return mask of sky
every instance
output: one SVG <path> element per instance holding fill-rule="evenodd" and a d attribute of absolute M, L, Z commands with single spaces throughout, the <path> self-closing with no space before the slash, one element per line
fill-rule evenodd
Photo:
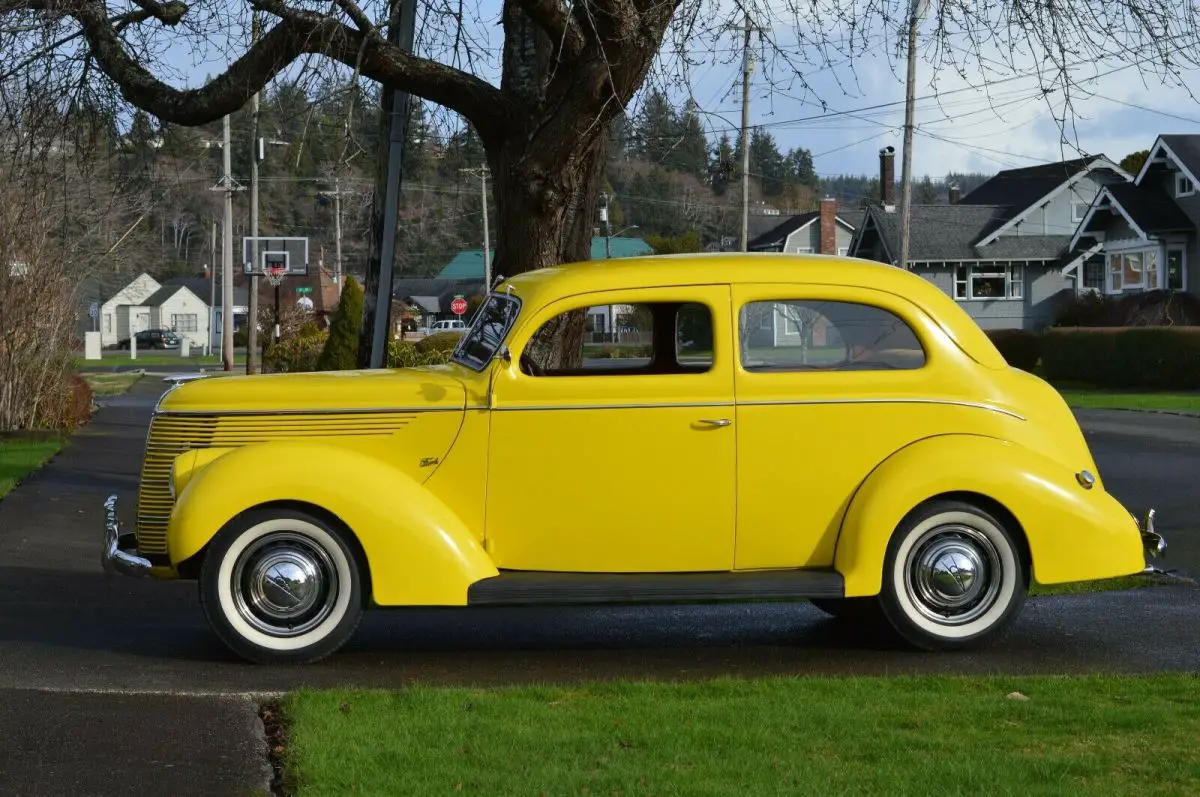
<path fill-rule="evenodd" d="M 1062 90 L 1043 95 L 1038 78 L 1040 58 L 1032 52 L 1014 54 L 1016 69 L 1001 63 L 1000 45 L 982 46 L 984 75 L 977 61 L 958 71 L 929 64 L 933 20 L 925 19 L 918 34 L 913 174 L 939 180 L 949 172 L 991 172 L 1101 153 L 1116 161 L 1133 152 L 1151 147 L 1158 133 L 1200 133 L 1200 100 L 1152 73 L 1152 54 L 1132 51 L 1099 63 L 1073 62 L 1071 73 L 1075 80 L 1065 126 L 1055 119 L 1064 115 Z M 755 63 L 750 100 L 750 124 L 772 132 L 781 150 L 802 146 L 812 151 L 818 175 L 877 174 L 879 148 L 894 145 L 899 178 L 903 134 L 905 89 L 903 53 L 897 58 L 898 30 L 877 25 L 869 39 L 875 48 L 851 60 L 835 54 L 820 58 L 813 46 L 800 43 L 814 32 L 778 8 L 766 11 L 772 28 L 765 34 L 793 60 L 809 59 L 813 64 L 793 68 L 777 55 Z M 727 131 L 735 139 L 741 115 L 740 37 L 736 32 L 716 42 L 699 35 L 688 42 L 689 59 L 695 62 L 671 91 L 678 104 L 690 96 L 699 104 L 711 138 Z M 482 0 L 471 26 L 480 50 L 491 55 L 476 64 L 475 73 L 493 82 L 497 80 L 496 63 L 502 32 L 497 24 L 499 0 Z M 195 86 L 227 62 L 215 47 L 210 57 L 174 47 L 166 57 L 179 76 L 170 83 Z M 418 53 L 446 55 L 432 48 L 437 22 L 418 20 Z M 679 78 L 678 59 L 666 56 L 648 84 L 659 84 L 663 73 Z M 949 48 L 960 59 L 967 51 L 966 39 L 954 39 Z M 1200 69 L 1183 73 L 1184 81 L 1200 87 Z M 716 14 L 733 10 L 733 0 L 717 0 Z M 637 98 L 626 111 L 637 113 Z"/>

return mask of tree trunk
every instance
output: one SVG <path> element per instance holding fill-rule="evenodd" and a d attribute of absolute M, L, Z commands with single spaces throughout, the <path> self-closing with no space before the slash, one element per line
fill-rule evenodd
<path fill-rule="evenodd" d="M 492 187 L 498 222 L 493 274 L 511 277 L 524 272 L 566 263 L 590 260 L 597 196 L 606 156 L 605 136 L 584 131 L 575 131 L 577 136 L 569 139 L 577 144 L 564 165 L 554 162 L 539 152 L 537 139 L 524 147 L 511 143 L 489 158 L 495 178 Z M 587 308 L 579 308 L 545 325 L 530 343 L 530 353 L 544 369 L 570 369 L 580 367 Z"/>

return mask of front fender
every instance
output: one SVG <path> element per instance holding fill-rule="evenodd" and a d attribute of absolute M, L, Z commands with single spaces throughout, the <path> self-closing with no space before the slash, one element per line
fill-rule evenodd
<path fill-rule="evenodd" d="M 1078 484 L 1072 469 L 1017 444 L 990 437 L 956 434 L 926 438 L 897 451 L 875 468 L 855 494 L 843 520 L 835 552 L 835 569 L 844 576 L 846 596 L 870 596 L 880 592 L 886 549 L 893 532 L 910 511 L 929 498 L 952 493 L 977 493 L 996 501 L 1012 514 L 1024 532 L 1030 550 L 1034 580 L 1043 584 L 1100 579 L 1138 573 L 1146 566 L 1136 521 L 1127 510 L 1098 484 L 1089 491 Z"/>
<path fill-rule="evenodd" d="M 269 502 L 294 501 L 315 505 L 339 518 L 356 536 L 363 549 L 371 574 L 373 598 L 379 605 L 465 605 L 468 585 L 498 572 L 479 541 L 449 508 L 402 472 L 370 454 L 319 443 L 290 441 L 255 444 L 228 451 L 192 474 L 178 497 L 167 528 L 168 548 L 172 567 L 198 554 L 227 523 L 243 511 Z"/>

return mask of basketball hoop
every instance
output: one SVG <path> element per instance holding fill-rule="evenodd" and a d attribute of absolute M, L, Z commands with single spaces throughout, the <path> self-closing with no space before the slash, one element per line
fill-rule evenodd
<path fill-rule="evenodd" d="M 279 266 L 268 266 L 264 268 L 263 275 L 272 286 L 277 287 L 282 283 L 286 272 L 286 268 Z"/>

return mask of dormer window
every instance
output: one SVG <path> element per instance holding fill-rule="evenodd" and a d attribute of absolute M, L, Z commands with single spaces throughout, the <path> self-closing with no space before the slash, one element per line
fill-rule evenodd
<path fill-rule="evenodd" d="M 1194 182 L 1185 174 L 1181 173 L 1177 173 L 1175 179 L 1176 197 L 1180 197 L 1189 196 L 1193 194 L 1195 190 Z"/>

